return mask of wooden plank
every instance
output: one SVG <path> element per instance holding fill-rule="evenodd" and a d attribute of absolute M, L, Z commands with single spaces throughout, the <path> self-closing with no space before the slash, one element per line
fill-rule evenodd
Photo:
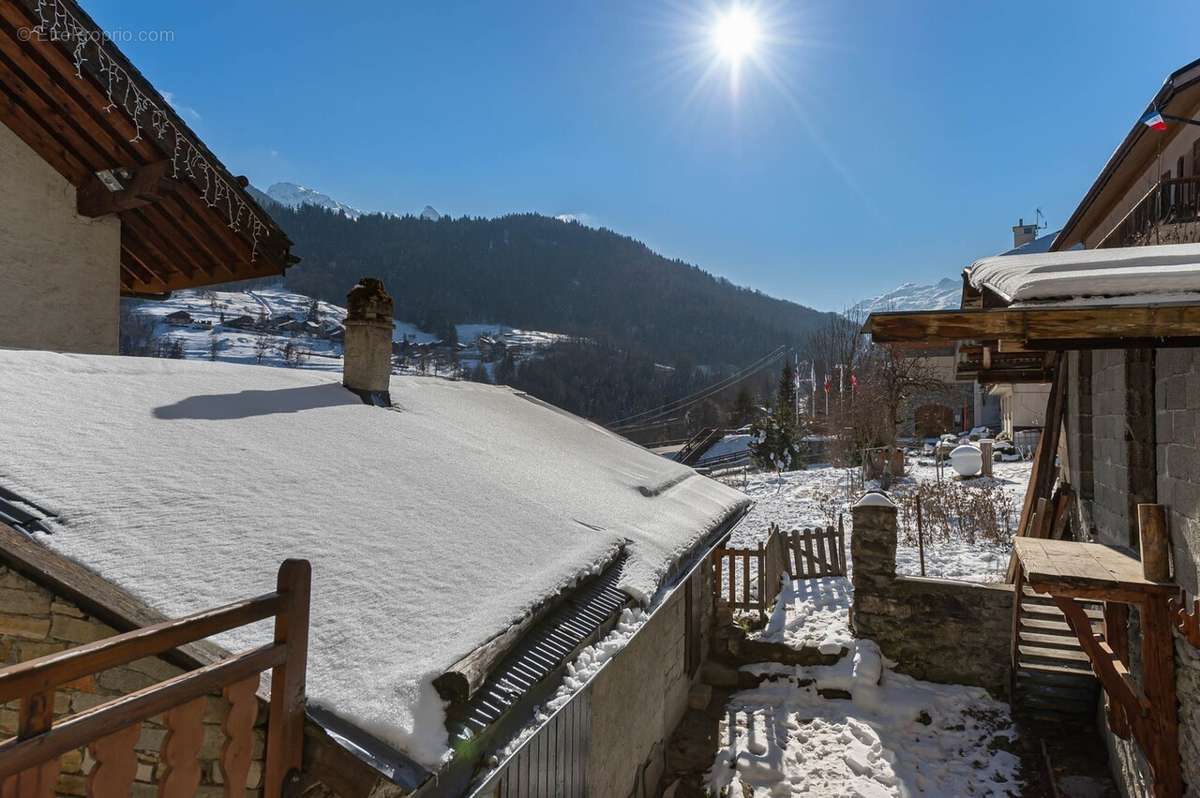
<path fill-rule="evenodd" d="M 819 573 L 824 576 L 830 572 L 830 567 L 827 559 L 826 546 L 826 539 L 824 535 L 817 535 L 815 540 L 816 544 L 817 555 L 819 566 Z"/>
<path fill-rule="evenodd" d="M 141 733 L 141 723 L 135 723 L 107 736 L 95 740 L 88 746 L 88 750 L 95 763 L 87 778 L 86 791 L 88 798 L 106 798 L 129 795 L 137 771 L 138 761 L 135 747 Z"/>
<path fill-rule="evenodd" d="M 277 592 L 284 596 L 284 608 L 276 617 L 274 640 L 276 645 L 286 647 L 286 658 L 282 665 L 275 667 L 272 674 L 270 702 L 270 734 L 267 741 L 266 762 L 263 788 L 264 798 L 282 798 L 285 785 L 298 779 L 302 760 L 306 672 L 311 584 L 311 566 L 307 560 L 288 559 L 280 566 L 277 579 Z"/>
<path fill-rule="evenodd" d="M 1129 619 L 1129 606 L 1120 602 L 1106 602 L 1104 609 L 1104 636 L 1119 661 L 1128 668 L 1129 662 L 1128 617 Z M 1129 739 L 1131 731 L 1129 720 L 1122 705 L 1109 699 L 1106 693 L 1105 700 L 1109 727 L 1115 735 L 1122 739 Z"/>
<path fill-rule="evenodd" d="M 804 538 L 804 551 L 807 571 L 805 576 L 810 577 L 816 576 L 819 573 L 816 560 L 813 553 L 813 539 L 811 534 L 806 534 Z"/>
<path fill-rule="evenodd" d="M 728 601 L 731 608 L 735 606 L 737 601 L 736 590 L 736 582 L 735 559 L 733 552 L 727 552 L 729 580 L 728 589 Z"/>
<path fill-rule="evenodd" d="M 168 710 L 180 704 L 222 688 L 226 684 L 265 670 L 285 661 L 286 646 L 268 645 L 178 676 L 144 689 L 120 697 L 62 721 L 45 733 L 23 740 L 16 738 L 0 742 L 0 779 L 89 744 L 93 740 L 103 737 Z"/>
<path fill-rule="evenodd" d="M 1153 791 L 1156 798 L 1178 798 L 1182 793 L 1182 777 L 1178 739 L 1178 722 L 1176 698 L 1173 637 L 1167 596 L 1157 595 L 1148 598 L 1142 605 L 1140 615 L 1142 639 L 1142 681 L 1152 712 L 1147 721 L 1144 736 L 1139 742 L 1152 767 L 1154 776 Z"/>
<path fill-rule="evenodd" d="M 165 713 L 164 721 L 167 731 L 160 754 L 165 770 L 158 792 L 159 798 L 192 798 L 201 780 L 201 765 L 199 757 L 204 735 L 203 719 L 207 704 L 207 697 L 201 697 L 174 707 Z"/>
<path fill-rule="evenodd" d="M 748 555 L 742 555 L 742 602 L 744 607 L 748 609 L 752 607 L 750 599 L 750 559 Z"/>
<path fill-rule="evenodd" d="M 77 563 L 36 542 L 28 535 L 0 522 L 0 561 L 32 581 L 73 602 L 88 614 L 118 630 L 132 630 L 165 622 L 169 619 L 146 605 L 137 598 Z M 198 640 L 161 653 L 163 658 L 185 670 L 218 662 L 229 653 L 211 642 Z"/>
<path fill-rule="evenodd" d="M 1060 596 L 1056 601 L 1076 635 L 1084 651 L 1088 654 L 1093 669 L 1108 695 L 1121 704 L 1130 717 L 1140 717 L 1150 712 L 1153 708 L 1132 679 L 1128 671 L 1107 644 L 1097 639 L 1086 617 L 1074 599 Z"/>
<path fill-rule="evenodd" d="M 841 565 L 840 571 L 840 575 L 845 576 L 848 574 L 848 563 L 846 551 L 843 516 L 839 512 L 837 529 L 839 557 Z"/>
<path fill-rule="evenodd" d="M 792 572 L 793 577 L 799 579 L 804 577 L 804 571 L 803 558 L 801 552 L 801 545 L 800 530 L 793 529 L 789 531 L 789 538 L 793 555 L 794 565 Z"/>
<path fill-rule="evenodd" d="M 919 342 L 952 344 L 964 340 L 1017 341 L 1033 349 L 1041 342 L 1052 342 L 1056 348 L 1069 349 L 1086 348 L 1089 344 L 1124 339 L 1147 339 L 1193 337 L 1200 336 L 1200 305 L 1157 306 L 1153 305 L 1110 307 L 1002 308 L 983 310 L 957 310 L 874 313 L 869 316 L 863 328 L 877 343 Z"/>
<path fill-rule="evenodd" d="M 121 665 L 272 616 L 280 606 L 280 595 L 272 593 L 191 615 L 181 619 L 159 623 L 24 662 L 6 669 L 0 676 L 0 704 L 32 692 L 44 691 L 97 672 Z"/>
<path fill-rule="evenodd" d="M 254 744 L 253 726 L 258 712 L 256 693 L 260 678 L 256 675 L 247 679 L 225 686 L 223 696 L 230 705 L 222 726 L 225 738 L 220 757 L 220 767 L 223 779 L 225 798 L 245 798 Z"/>

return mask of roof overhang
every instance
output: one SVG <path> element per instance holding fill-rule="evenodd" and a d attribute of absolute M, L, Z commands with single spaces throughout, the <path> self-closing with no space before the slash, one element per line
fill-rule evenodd
<path fill-rule="evenodd" d="M 1082 242 L 1085 232 L 1101 222 L 1126 193 L 1128 186 L 1141 175 L 1156 156 L 1166 141 L 1183 133 L 1184 125 L 1180 125 L 1170 134 L 1150 130 L 1145 124 L 1135 120 L 1130 131 L 1109 159 L 1060 232 L 1052 247 L 1055 251 L 1068 249 Z M 1156 109 L 1165 113 L 1188 116 L 1200 103 L 1200 59 L 1172 72 L 1146 107 L 1146 111 Z"/>
<path fill-rule="evenodd" d="M 160 295 L 176 289 L 282 274 L 292 261 L 289 239 L 246 191 L 247 179 L 231 175 L 166 101 L 73 0 L 0 0 L 0 120 L 76 188 L 78 214 L 90 217 L 114 215 L 121 219 L 121 290 L 125 295 Z"/>
<path fill-rule="evenodd" d="M 1200 304 L 1177 305 L 1059 306 L 875 313 L 868 317 L 863 329 L 876 343 L 893 344 L 916 342 L 950 344 L 964 341 L 1013 343 L 1028 351 L 1185 346 L 1200 346 Z"/>

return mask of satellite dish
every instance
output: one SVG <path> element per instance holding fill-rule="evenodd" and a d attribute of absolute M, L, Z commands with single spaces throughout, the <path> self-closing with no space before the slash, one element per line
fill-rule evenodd
<path fill-rule="evenodd" d="M 982 451 L 974 445 L 965 444 L 959 446 L 952 450 L 949 457 L 951 465 L 958 474 L 963 477 L 975 476 L 981 471 L 983 463 Z"/>

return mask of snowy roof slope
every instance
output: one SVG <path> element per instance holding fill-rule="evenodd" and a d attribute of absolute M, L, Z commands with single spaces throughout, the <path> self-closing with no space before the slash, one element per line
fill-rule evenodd
<path fill-rule="evenodd" d="M 630 540 L 624 587 L 636 595 L 651 596 L 672 563 L 749 499 L 589 423 L 504 388 L 418 377 L 392 377 L 393 410 L 368 407 L 340 386 L 337 374 L 216 363 L 0 350 L 0 484 L 58 514 L 63 524 L 41 541 L 95 570 L 168 615 L 176 616 L 267 591 L 283 558 L 306 557 L 314 563 L 309 700 L 433 767 L 446 749 L 443 711 L 430 680 L 538 603 L 609 557 L 622 540 Z M 258 627 L 217 638 L 232 649 L 262 642 Z"/>
<path fill-rule="evenodd" d="M 1192 295 L 1200 292 L 1200 245 L 1196 244 L 1167 245 L 995 256 L 976 261 L 967 271 L 969 281 L 976 289 L 989 288 L 1010 303 L 1058 301 L 1092 297 L 1139 297 L 1146 302 L 1177 301 L 1180 295 Z M 1195 296 L 1184 296 L 1193 301 Z"/>

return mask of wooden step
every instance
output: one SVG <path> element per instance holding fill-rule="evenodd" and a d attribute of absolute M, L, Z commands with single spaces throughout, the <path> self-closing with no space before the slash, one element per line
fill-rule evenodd
<path fill-rule="evenodd" d="M 1021 629 L 1018 636 L 1020 642 L 1044 647 L 1076 651 L 1082 651 L 1079 641 L 1072 632 L 1065 635 L 1034 632 Z"/>
<path fill-rule="evenodd" d="M 1099 686 L 1097 681 L 1085 681 L 1081 679 L 1067 683 L 1059 683 L 1025 680 L 1020 682 L 1016 691 L 1017 704 L 1028 701 L 1039 702 L 1081 703 L 1094 704 L 1099 694 Z"/>
<path fill-rule="evenodd" d="M 1089 663 L 1090 659 L 1083 651 L 1076 649 L 1049 648 L 1037 646 L 1018 645 L 1019 661 L 1027 659 L 1037 659 L 1048 660 L 1057 662 L 1062 661 Z"/>
<path fill-rule="evenodd" d="M 1064 619 L 1060 621 L 1049 619 L 1043 616 L 1037 617 L 1021 617 L 1020 626 L 1040 634 L 1051 634 L 1064 636 L 1076 639 L 1074 633 Z M 1093 624 L 1093 629 L 1097 628 L 1098 624 Z"/>
<path fill-rule="evenodd" d="M 1022 615 L 1034 616 L 1057 619 L 1066 618 L 1056 605 L 1049 604 L 1041 604 L 1022 602 L 1021 607 L 1021 611 Z M 1084 612 L 1093 623 L 1103 621 L 1103 616 L 1102 610 L 1089 608 L 1084 607 Z"/>
<path fill-rule="evenodd" d="M 1095 681 L 1095 677 L 1090 667 L 1086 665 L 1063 664 L 1059 665 L 1036 662 L 1019 662 L 1017 670 L 1018 681 L 1025 680 L 1048 682 L 1069 683 L 1081 680 Z"/>

